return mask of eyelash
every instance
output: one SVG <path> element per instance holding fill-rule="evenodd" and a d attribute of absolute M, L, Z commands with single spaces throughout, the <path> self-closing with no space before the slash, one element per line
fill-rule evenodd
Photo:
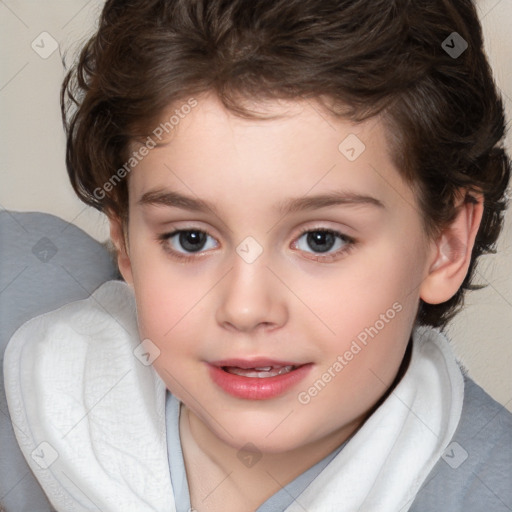
<path fill-rule="evenodd" d="M 335 230 L 322 227 L 316 228 L 307 228 L 302 230 L 296 238 L 297 241 L 306 234 L 311 233 L 328 233 L 342 240 L 346 244 L 334 253 L 330 253 L 325 256 L 315 257 L 307 257 L 307 259 L 325 263 L 334 261 L 340 257 L 349 254 L 354 248 L 357 242 L 355 239 Z M 187 229 L 178 229 L 168 233 L 164 233 L 158 236 L 157 240 L 162 246 L 165 252 L 178 261 L 186 262 L 190 262 L 199 257 L 196 254 L 201 254 L 201 251 L 188 255 L 172 249 L 167 245 L 168 241 L 174 236 L 184 232 L 196 232 L 211 236 L 206 231 L 199 229 L 189 228 Z M 311 255 L 316 253 L 306 253 Z"/>

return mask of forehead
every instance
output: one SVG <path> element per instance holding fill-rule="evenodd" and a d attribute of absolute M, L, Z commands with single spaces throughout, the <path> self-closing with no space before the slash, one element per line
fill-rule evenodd
<path fill-rule="evenodd" d="M 372 197 L 391 207 L 405 199 L 413 202 L 412 192 L 393 165 L 383 123 L 378 117 L 358 124 L 335 117 L 313 102 L 305 101 L 275 101 L 257 104 L 252 107 L 262 117 L 246 119 L 229 112 L 214 96 L 199 98 L 194 108 L 176 112 L 179 107 L 174 106 L 162 115 L 161 126 L 167 126 L 169 131 L 162 143 L 148 153 L 132 171 L 129 182 L 131 208 L 144 196 L 161 189 L 169 189 L 203 199 L 212 205 L 239 201 L 239 206 L 254 209 L 256 199 L 262 207 L 272 202 L 277 209 L 285 207 L 285 198 L 340 191 Z M 174 116 L 172 130 L 169 121 Z"/>

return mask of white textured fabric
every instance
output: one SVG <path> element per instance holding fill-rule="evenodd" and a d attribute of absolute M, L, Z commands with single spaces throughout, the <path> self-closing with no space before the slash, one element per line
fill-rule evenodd
<path fill-rule="evenodd" d="M 165 385 L 151 366 L 145 366 L 134 355 L 133 351 L 139 344 L 133 293 L 124 282 L 110 281 L 103 285 L 88 299 L 71 303 L 59 309 L 28 321 L 12 337 L 6 350 L 4 364 L 6 391 L 9 409 L 18 442 L 29 465 L 55 508 L 60 512 L 102 511 L 107 512 L 171 512 L 175 511 L 167 457 L 165 421 Z"/>
<path fill-rule="evenodd" d="M 5 353 L 4 366 L 7 400 L 18 442 L 30 466 L 58 512 L 102 511 L 107 512 L 144 511 L 175 512 L 167 455 L 165 423 L 165 386 L 152 367 L 143 365 L 132 353 L 139 344 L 134 298 L 129 286 L 116 280 L 103 284 L 89 299 L 72 303 L 27 322 L 12 337 Z M 395 390 L 334 459 L 286 511 L 291 512 L 353 512 L 357 511 L 404 512 L 408 510 L 419 488 L 450 442 L 460 419 L 464 390 L 463 378 L 446 339 L 436 331 L 421 328 L 415 331 L 410 366 Z"/>
<path fill-rule="evenodd" d="M 424 481 L 451 441 L 460 419 L 464 394 L 464 382 L 462 374 L 446 338 L 432 329 L 420 328 L 414 332 L 412 356 L 407 372 L 389 397 L 365 423 L 333 461 L 323 471 L 320 479 L 315 480 L 285 512 L 406 512 L 412 504 L 416 495 Z"/>

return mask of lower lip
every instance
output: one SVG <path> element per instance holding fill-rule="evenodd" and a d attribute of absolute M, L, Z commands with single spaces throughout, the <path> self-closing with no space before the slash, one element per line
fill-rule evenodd
<path fill-rule="evenodd" d="M 253 400 L 263 400 L 276 397 L 286 392 L 307 376 L 311 369 L 312 364 L 305 364 L 285 374 L 267 378 L 247 377 L 237 375 L 225 372 L 222 368 L 208 364 L 211 377 L 215 384 L 232 396 L 239 398 Z"/>

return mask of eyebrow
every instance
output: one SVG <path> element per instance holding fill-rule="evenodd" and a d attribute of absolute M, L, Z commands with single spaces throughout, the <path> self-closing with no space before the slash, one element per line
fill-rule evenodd
<path fill-rule="evenodd" d="M 288 199 L 277 204 L 276 208 L 277 212 L 283 215 L 300 211 L 321 209 L 327 207 L 340 205 L 353 206 L 357 205 L 366 206 L 371 206 L 385 209 L 385 205 L 379 200 L 370 196 L 348 191 L 335 191 L 329 193 Z M 144 193 L 137 203 L 138 205 L 161 206 L 174 207 L 196 212 L 214 212 L 217 216 L 218 212 L 214 204 L 208 201 L 184 195 L 177 192 L 164 189 L 158 189 Z"/>

